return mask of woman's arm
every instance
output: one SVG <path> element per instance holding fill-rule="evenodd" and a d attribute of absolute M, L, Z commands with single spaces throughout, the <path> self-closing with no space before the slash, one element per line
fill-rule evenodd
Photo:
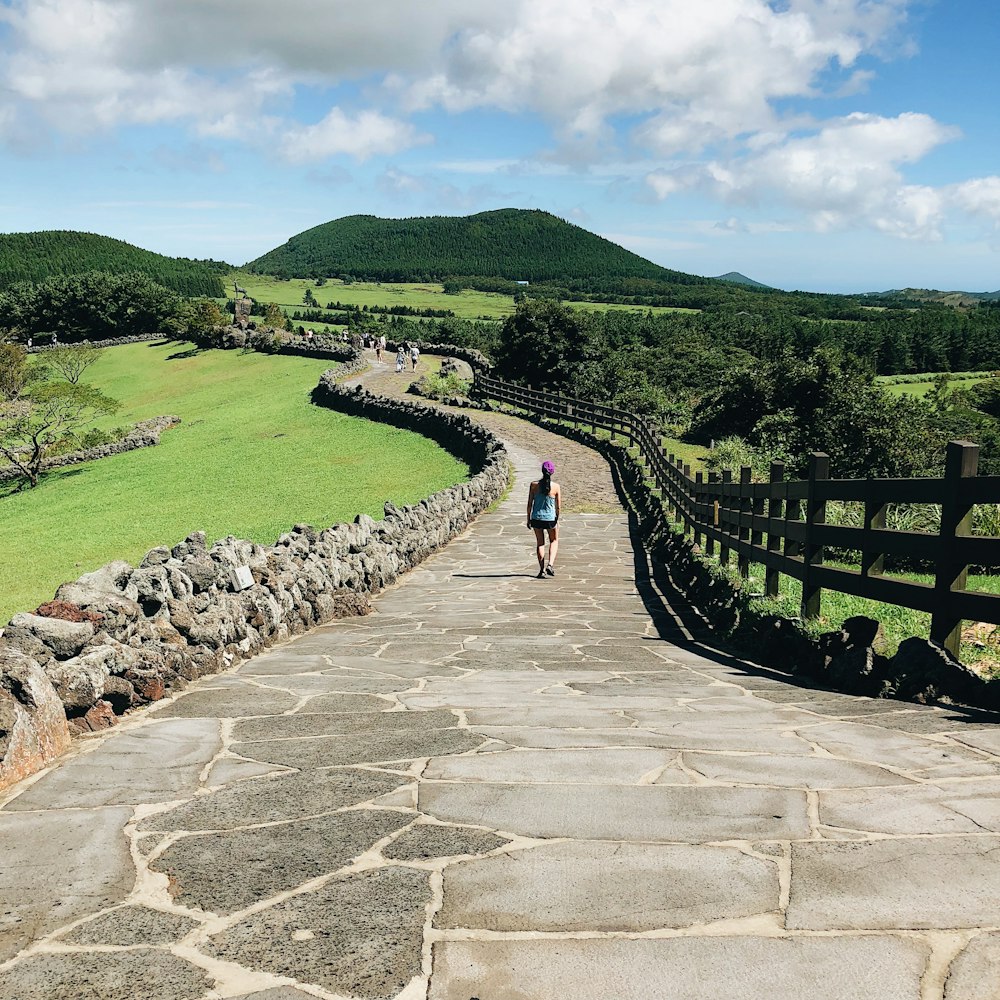
<path fill-rule="evenodd" d="M 559 484 L 555 484 L 553 492 L 554 493 L 555 509 L 556 519 L 558 519 L 560 515 L 561 505 L 561 488 Z"/>
<path fill-rule="evenodd" d="M 533 481 L 530 485 L 529 490 L 526 515 L 529 526 L 531 518 L 533 501 L 537 488 L 537 483 Z"/>

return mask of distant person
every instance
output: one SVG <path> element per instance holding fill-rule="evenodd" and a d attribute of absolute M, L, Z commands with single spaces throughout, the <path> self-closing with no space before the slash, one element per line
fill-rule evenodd
<path fill-rule="evenodd" d="M 383 361 L 383 338 L 379 337 L 375 342 L 375 347 L 376 361 L 381 364 Z"/>
<path fill-rule="evenodd" d="M 398 374 L 402 372 L 405 366 L 406 358 L 405 345 L 401 344 L 398 351 L 396 359 L 396 373 Z"/>
<path fill-rule="evenodd" d="M 558 530 L 557 525 L 560 513 L 561 499 L 561 486 L 551 480 L 555 470 L 552 461 L 545 461 L 542 465 L 542 474 L 540 480 L 530 483 L 527 507 L 527 525 L 534 530 L 536 541 L 536 555 L 539 567 L 537 578 L 542 579 L 547 575 L 551 577 L 555 576 L 555 564 L 558 548 Z M 546 561 L 546 531 L 548 535 L 548 557 Z"/>
<path fill-rule="evenodd" d="M 416 344 L 412 344 L 410 351 L 410 356 L 413 372 L 416 369 L 420 354 L 419 349 Z"/>
<path fill-rule="evenodd" d="M 30 335 L 27 339 L 27 341 L 26 345 L 28 349 L 31 349 L 33 345 L 33 339 Z"/>
<path fill-rule="evenodd" d="M 306 331 L 306 338 L 307 342 L 311 344 L 314 336 L 314 330 L 310 329 Z"/>
<path fill-rule="evenodd" d="M 58 338 L 56 333 L 51 334 L 51 344 L 53 347 L 58 345 Z"/>

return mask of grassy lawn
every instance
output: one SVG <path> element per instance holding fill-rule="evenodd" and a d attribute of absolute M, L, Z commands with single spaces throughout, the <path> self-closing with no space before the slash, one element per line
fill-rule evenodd
<path fill-rule="evenodd" d="M 921 397 L 927 394 L 933 387 L 936 373 L 927 373 L 925 379 L 900 383 L 889 381 L 892 377 L 880 377 L 876 379 L 889 394 L 897 396 L 910 394 Z M 996 378 L 992 372 L 978 372 L 976 373 L 963 373 L 953 374 L 948 384 L 949 391 L 956 389 L 969 389 L 982 382 Z"/>
<path fill-rule="evenodd" d="M 158 446 L 52 472 L 36 489 L 0 497 L 0 623 L 18 610 L 30 610 L 51 597 L 58 585 L 117 557 L 135 561 L 154 545 L 175 543 L 193 530 L 205 530 L 210 541 L 230 534 L 268 544 L 298 521 L 324 528 L 363 511 L 379 518 L 385 499 L 404 505 L 466 478 L 468 468 L 422 436 L 313 406 L 308 395 L 328 365 L 323 360 L 195 350 L 191 344 L 157 343 L 110 348 L 84 378 L 124 404 L 101 425 L 113 426 L 165 414 L 177 414 L 184 423 L 164 433 Z"/>
<path fill-rule="evenodd" d="M 303 297 L 307 288 L 311 290 L 322 308 L 329 302 L 339 301 L 345 305 L 372 306 L 406 305 L 418 309 L 452 310 L 457 317 L 472 320 L 480 318 L 502 319 L 513 313 L 515 308 L 512 296 L 465 289 L 460 294 L 446 295 L 440 283 L 377 283 L 355 282 L 348 285 L 332 278 L 318 289 L 312 279 L 293 279 L 282 281 L 266 276 L 238 272 L 234 277 L 251 297 L 258 301 L 276 303 L 290 312 L 305 309 Z M 599 303 L 570 303 L 570 307 L 588 311 L 622 310 L 645 313 L 685 312 L 692 313 L 700 310 L 666 307 L 652 307 Z M 325 328 L 326 324 L 310 324 L 315 328 Z"/>

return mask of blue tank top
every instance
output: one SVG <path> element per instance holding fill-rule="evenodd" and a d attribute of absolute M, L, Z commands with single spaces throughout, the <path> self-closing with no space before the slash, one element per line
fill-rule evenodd
<path fill-rule="evenodd" d="M 540 492 L 536 492 L 533 503 L 532 510 L 532 519 L 541 520 L 556 520 L 556 507 L 554 497 L 550 494 L 544 494 Z"/>

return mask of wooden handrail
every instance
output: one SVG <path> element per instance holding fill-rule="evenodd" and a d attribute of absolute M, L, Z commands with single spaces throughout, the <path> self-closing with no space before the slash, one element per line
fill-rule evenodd
<path fill-rule="evenodd" d="M 913 479 L 830 479 L 828 456 L 814 454 L 806 480 L 784 480 L 784 466 L 773 462 L 768 483 L 751 483 L 746 469 L 735 481 L 731 470 L 692 477 L 690 468 L 664 450 L 658 430 L 641 416 L 603 404 L 517 385 L 476 371 L 475 390 L 483 397 L 496 399 L 539 416 L 606 431 L 637 447 L 671 517 L 726 566 L 734 553 L 744 577 L 753 563 L 765 566 L 765 593 L 777 597 L 780 573 L 802 582 L 802 613 L 809 618 L 820 615 L 822 591 L 826 589 L 931 613 L 931 638 L 957 655 L 964 619 L 1000 624 L 1000 596 L 966 590 L 970 564 L 1000 565 L 1000 537 L 971 535 L 971 510 L 976 503 L 1000 504 L 1000 476 L 977 476 L 978 446 L 966 441 L 949 442 L 945 476 Z M 901 531 L 885 527 L 888 504 L 923 503 L 941 506 L 941 528 L 935 532 Z M 885 575 L 884 556 L 889 555 L 927 562 L 934 566 L 933 585 Z M 826 524 L 827 505 L 831 500 L 864 504 L 864 524 L 859 527 Z M 861 568 L 856 570 L 824 564 L 825 550 L 832 547 L 861 551 Z"/>

